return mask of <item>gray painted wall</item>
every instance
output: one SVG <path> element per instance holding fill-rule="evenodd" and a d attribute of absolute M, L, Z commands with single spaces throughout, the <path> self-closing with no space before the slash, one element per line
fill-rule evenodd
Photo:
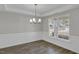
<path fill-rule="evenodd" d="M 29 19 L 30 17 L 26 15 L 22 14 L 18 13 L 20 14 L 16 13 L 13 12 L 14 13 L 10 12 L 0 12 L 0 48 L 3 48 L 12 46 L 21 44 L 28 43 L 34 41 L 41 40 L 43 35 L 41 34 L 43 34 L 42 31 L 43 31 L 42 26 L 43 28 L 42 23 L 40 24 L 31 24 L 29 23 Z"/>
<path fill-rule="evenodd" d="M 71 11 L 71 20 L 70 27 L 71 25 L 70 30 L 70 34 L 74 36 L 79 36 L 79 8 L 77 8 Z"/>
<path fill-rule="evenodd" d="M 56 16 L 67 15 L 67 13 L 70 17 L 69 16 L 70 20 L 70 35 L 75 36 L 79 36 L 79 8 L 74 8 L 76 9 L 73 9 L 63 12 L 52 15 L 50 17 Z M 48 19 L 47 20 L 48 17 L 45 18 L 43 18 L 43 30 L 44 32 L 48 32 L 48 21 L 47 23 Z"/>
<path fill-rule="evenodd" d="M 47 18 L 49 17 L 43 18 L 43 27 L 44 25 L 43 29 L 44 33 L 43 31 L 44 35 L 43 33 L 43 39 L 51 43 L 55 44 L 59 46 L 67 49 L 75 52 L 79 53 L 79 46 L 78 48 L 79 42 L 79 8 L 77 8 L 75 9 L 69 10 L 64 12 L 58 13 L 48 17 L 57 16 L 69 14 L 70 16 L 70 35 L 69 40 L 65 40 L 61 39 L 57 38 L 59 39 L 52 38 L 48 36 L 49 32 L 48 34 L 48 21 L 47 23 L 48 19 Z"/>
<path fill-rule="evenodd" d="M 14 33 L 18 33 L 27 32 L 41 32 L 42 30 L 42 23 L 40 24 L 30 24 L 29 22 L 29 18 L 31 18 L 25 15 L 18 14 L 9 12 L 0 12 L 0 34 Z"/>
<path fill-rule="evenodd" d="M 48 22 L 47 18 L 43 18 L 43 20 L 41 24 L 30 24 L 29 22 L 29 18 L 31 18 L 25 15 L 18 14 L 9 12 L 0 12 L 0 34 L 11 33 L 16 33 L 29 32 L 40 32 L 45 31 L 43 32 L 48 32 Z M 52 16 L 56 16 L 68 14 L 70 15 L 70 34 L 76 36 L 76 35 L 79 36 L 79 27 L 78 26 L 79 22 L 78 18 L 79 20 L 79 8 L 74 8 L 76 9 L 69 10 L 64 12 L 58 13 L 54 15 L 52 15 Z M 50 16 L 50 17 L 51 17 L 51 16 Z"/>

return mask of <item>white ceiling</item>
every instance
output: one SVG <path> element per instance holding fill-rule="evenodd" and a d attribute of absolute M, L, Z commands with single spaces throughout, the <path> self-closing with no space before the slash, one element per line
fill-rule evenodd
<path fill-rule="evenodd" d="M 67 10 L 78 7 L 78 5 L 66 4 L 38 4 L 37 7 L 37 16 L 41 17 L 46 16 L 48 16 L 54 14 L 58 12 L 66 11 Z M 26 14 L 32 16 L 34 16 L 34 4 L 10 4 L 6 5 L 2 4 L 4 5 L 0 5 L 0 10 L 3 11 L 8 11 L 13 12 Z"/>

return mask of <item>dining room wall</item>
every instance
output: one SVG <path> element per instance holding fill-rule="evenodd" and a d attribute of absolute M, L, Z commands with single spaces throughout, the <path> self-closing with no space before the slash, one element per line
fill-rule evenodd
<path fill-rule="evenodd" d="M 3 13 L 1 10 L 0 15 L 0 48 L 3 48 L 12 46 L 21 44 L 28 43 L 34 41 L 41 40 L 43 35 L 42 36 L 43 32 L 42 26 L 43 28 L 42 23 L 41 21 L 41 24 L 31 24 L 29 21 L 30 18 L 32 18 L 26 15 L 12 12 L 7 12 L 3 11 Z"/>
<path fill-rule="evenodd" d="M 29 20 L 30 18 L 30 17 L 26 15 L 16 14 L 18 13 L 5 12 L 0 12 L 0 34 L 14 33 L 18 33 L 27 32 L 41 32 L 42 30 L 42 23 L 40 24 L 30 24 Z"/>
<path fill-rule="evenodd" d="M 62 12 L 51 15 L 48 17 L 43 18 L 44 22 L 43 23 L 43 32 L 44 30 L 43 34 L 44 32 L 43 39 L 51 43 L 55 44 L 64 48 L 68 49 L 77 53 L 79 53 L 79 46 L 78 48 L 79 42 L 79 25 L 78 27 L 79 23 L 79 7 L 77 8 L 76 8 Z M 53 16 L 62 16 L 63 15 L 69 15 L 70 22 L 70 26 L 69 30 L 70 28 L 69 33 L 69 40 L 61 39 L 57 38 L 59 39 L 55 39 L 54 37 L 49 37 L 49 33 L 48 22 L 48 18 L 51 17 L 51 20 Z"/>

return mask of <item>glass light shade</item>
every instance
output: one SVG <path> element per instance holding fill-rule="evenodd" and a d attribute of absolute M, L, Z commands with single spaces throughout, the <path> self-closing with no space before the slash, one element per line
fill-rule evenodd
<path fill-rule="evenodd" d="M 40 20 L 39 18 L 38 23 L 41 23 L 41 19 Z"/>
<path fill-rule="evenodd" d="M 36 23 L 36 19 L 34 18 L 33 17 L 33 22 Z"/>
<path fill-rule="evenodd" d="M 30 19 L 30 23 L 34 22 L 32 21 L 34 20 Z"/>

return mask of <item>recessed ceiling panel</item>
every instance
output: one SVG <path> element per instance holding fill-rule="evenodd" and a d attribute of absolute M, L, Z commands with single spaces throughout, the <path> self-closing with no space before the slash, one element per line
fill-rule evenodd
<path fill-rule="evenodd" d="M 67 9 L 69 9 L 77 5 L 65 4 L 38 4 L 36 7 L 38 17 L 39 16 L 45 16 L 46 15 L 47 16 L 60 10 L 61 11 Z M 7 4 L 5 8 L 5 5 L 0 5 L 1 6 L 0 9 L 6 9 L 6 7 L 8 11 L 14 11 L 23 13 L 31 15 L 34 15 L 35 11 L 34 12 L 35 8 L 34 4 L 8 4 L 8 6 Z M 66 8 L 65 9 L 65 7 L 66 7 Z"/>

